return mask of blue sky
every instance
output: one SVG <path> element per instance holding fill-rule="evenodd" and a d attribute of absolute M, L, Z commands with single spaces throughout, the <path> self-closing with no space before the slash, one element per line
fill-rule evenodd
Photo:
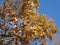
<path fill-rule="evenodd" d="M 55 23 L 59 30 L 60 28 L 60 0 L 39 0 L 39 6 L 40 4 L 39 8 L 38 13 L 41 13 L 39 14 L 44 13 L 49 19 L 51 16 L 51 19 L 52 17 Z M 5 0 L 0 0 L 0 3 L 4 1 Z M 60 34 L 60 29 L 58 34 L 59 36 Z M 60 36 L 59 37 L 60 39 Z"/>
<path fill-rule="evenodd" d="M 41 13 L 39 14 L 44 13 L 48 18 L 52 18 L 53 19 L 55 23 L 58 28 L 59 30 L 60 29 L 60 4 L 60 0 L 39 0 L 39 6 L 40 4 L 39 8 L 38 13 Z M 58 35 L 60 39 L 60 30 L 58 31 Z M 52 45 L 52 42 L 51 41 L 47 41 L 50 43 L 47 44 Z"/>
<path fill-rule="evenodd" d="M 57 27 L 60 28 L 60 19 L 59 21 L 60 17 L 60 0 L 40 0 L 39 3 L 40 1 L 39 13 L 43 13 L 47 15 L 47 17 L 50 17 L 48 18 L 52 17 L 55 22 Z"/>
<path fill-rule="evenodd" d="M 51 19 L 52 17 L 55 23 L 59 30 L 60 28 L 60 0 L 39 0 L 39 4 L 40 4 L 39 8 L 38 13 L 41 13 L 39 14 L 44 13 L 49 19 L 51 16 Z M 60 34 L 60 29 L 58 34 L 59 36 Z M 59 37 L 60 39 L 60 36 Z"/>

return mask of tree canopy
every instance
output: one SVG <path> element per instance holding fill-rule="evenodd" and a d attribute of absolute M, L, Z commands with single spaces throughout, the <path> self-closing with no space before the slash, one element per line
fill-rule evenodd
<path fill-rule="evenodd" d="M 0 45 L 10 45 L 8 44 L 13 45 L 30 45 L 30 40 L 33 40 L 31 39 L 36 40 L 36 39 L 39 40 L 40 44 L 41 45 L 47 45 L 46 38 L 46 37 L 50 39 L 52 42 L 53 38 L 53 35 L 56 34 L 57 34 L 58 30 L 58 29 L 55 24 L 52 18 L 48 19 L 44 14 L 38 14 L 37 9 L 38 11 L 38 7 L 39 5 L 38 0 L 4 0 L 4 2 L 1 6 L 0 4 Z"/>

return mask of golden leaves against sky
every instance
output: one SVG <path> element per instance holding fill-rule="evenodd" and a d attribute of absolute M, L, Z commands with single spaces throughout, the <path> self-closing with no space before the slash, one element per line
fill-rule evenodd
<path fill-rule="evenodd" d="M 23 41 L 24 45 L 30 45 L 30 44 L 29 40 L 32 39 L 41 39 L 39 40 L 41 44 L 42 45 L 47 45 L 46 41 L 46 37 L 47 37 L 51 40 L 52 40 L 54 33 L 55 35 L 58 31 L 58 30 L 53 20 L 54 19 L 48 19 L 44 14 L 40 14 L 40 16 L 37 12 L 38 6 L 38 0 L 22 0 L 22 2 L 19 0 L 14 3 L 13 1 L 9 0 L 5 0 L 5 1 L 1 7 L 0 5 L 0 18 L 1 16 L 0 24 L 1 32 L 3 29 L 3 34 L 0 34 L 0 36 L 4 37 L 2 38 L 0 38 L 0 42 L 2 41 L 3 44 L 4 44 L 5 41 L 3 41 L 1 39 L 5 38 L 7 36 L 9 39 L 9 36 L 12 38 L 14 39 L 12 41 L 16 40 L 16 41 L 13 43 L 17 45 L 19 40 L 20 42 L 21 44 Z M 11 43 L 11 41 L 11 40 L 8 39 L 10 43 Z M 21 45 L 20 43 L 19 45 Z"/>

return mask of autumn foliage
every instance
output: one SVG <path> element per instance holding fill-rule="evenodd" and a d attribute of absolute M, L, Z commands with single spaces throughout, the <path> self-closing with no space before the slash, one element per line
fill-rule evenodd
<path fill-rule="evenodd" d="M 45 18 L 47 17 L 43 14 L 40 14 L 40 16 L 37 12 L 38 8 L 38 3 L 39 5 L 38 0 L 14 0 L 16 1 L 12 0 L 4 0 L 4 3 L 0 5 L 0 45 L 8 45 L 8 44 L 12 45 L 16 44 L 14 45 L 30 45 L 30 40 L 33 39 L 35 40 L 36 39 L 40 41 L 40 45 L 47 45 L 46 41 L 46 37 L 50 39 L 50 40 L 54 40 L 52 38 L 54 37 L 52 36 L 58 32 L 57 26 L 56 28 L 54 21 L 50 18 L 51 19 Z"/>

